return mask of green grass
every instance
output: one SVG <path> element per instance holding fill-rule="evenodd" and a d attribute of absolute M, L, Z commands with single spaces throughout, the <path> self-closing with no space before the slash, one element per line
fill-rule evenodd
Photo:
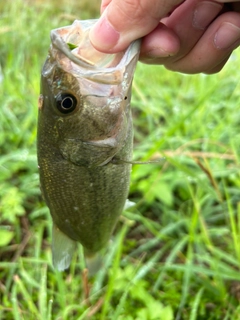
<path fill-rule="evenodd" d="M 54 28 L 70 24 L 73 20 L 97 17 L 99 3 L 95 1 L 48 1 L 31 1 L 17 0 L 0 3 L 0 197 L 0 319 L 13 320 L 61 320 L 69 319 L 118 320 L 207 320 L 240 320 L 240 198 L 239 154 L 240 134 L 240 89 L 239 80 L 240 52 L 235 52 L 226 66 L 219 74 L 211 76 L 200 75 L 190 76 L 170 72 L 161 67 L 138 64 L 133 85 L 132 104 L 135 133 L 134 160 L 143 160 L 163 158 L 159 164 L 143 165 L 134 165 L 129 199 L 136 202 L 136 206 L 125 213 L 119 222 L 105 260 L 106 269 L 102 269 L 91 282 L 90 298 L 85 300 L 82 273 L 84 267 L 81 248 L 74 257 L 70 269 L 61 273 L 54 270 L 51 263 L 51 221 L 48 210 L 40 195 L 36 155 L 36 137 L 37 105 L 41 67 L 46 57 L 49 45 L 49 31 Z"/>

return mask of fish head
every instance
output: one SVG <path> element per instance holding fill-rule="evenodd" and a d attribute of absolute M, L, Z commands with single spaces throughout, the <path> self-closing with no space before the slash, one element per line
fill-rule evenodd
<path fill-rule="evenodd" d="M 58 149 L 62 157 L 78 165 L 90 166 L 103 165 L 110 161 L 123 146 L 126 139 L 131 115 L 130 108 L 130 97 L 133 74 L 138 58 L 140 45 L 139 41 L 134 42 L 124 51 L 114 54 L 106 54 L 98 51 L 92 46 L 88 36 L 90 29 L 97 20 L 87 20 L 85 21 L 76 21 L 70 26 L 52 30 L 51 35 L 52 42 L 47 59 L 42 70 L 40 103 L 39 112 L 40 126 L 43 122 L 47 133 L 45 139 L 51 139 L 54 148 Z"/>

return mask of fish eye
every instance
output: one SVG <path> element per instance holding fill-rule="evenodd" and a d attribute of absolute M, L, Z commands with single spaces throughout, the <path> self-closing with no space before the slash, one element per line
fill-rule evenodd
<path fill-rule="evenodd" d="M 70 93 L 61 93 L 57 95 L 56 100 L 56 105 L 58 110 L 62 113 L 66 114 L 70 113 L 76 108 L 77 104 L 77 100 L 75 96 Z"/>

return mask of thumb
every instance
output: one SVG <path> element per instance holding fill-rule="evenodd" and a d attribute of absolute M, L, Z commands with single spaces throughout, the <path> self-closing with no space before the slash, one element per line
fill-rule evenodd
<path fill-rule="evenodd" d="M 133 41 L 146 35 L 156 28 L 161 18 L 165 17 L 178 5 L 184 1 L 180 0 L 112 0 L 107 7 L 98 21 L 93 27 L 90 32 L 90 40 L 95 48 L 106 53 L 114 53 L 123 50 Z"/>

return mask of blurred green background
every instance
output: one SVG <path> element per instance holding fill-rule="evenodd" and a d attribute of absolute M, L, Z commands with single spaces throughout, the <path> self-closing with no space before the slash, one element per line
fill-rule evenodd
<path fill-rule="evenodd" d="M 51 219 L 47 208 L 40 194 L 36 156 L 36 131 L 40 73 L 50 45 L 49 33 L 51 29 L 71 24 L 74 19 L 98 18 L 100 1 L 47 1 L 7 0 L 0 3 L 0 319 L 8 320 L 31 319 L 102 319 L 146 320 L 199 319 L 240 319 L 240 189 L 239 164 L 240 88 L 239 81 L 240 53 L 236 50 L 224 69 L 218 74 L 210 76 L 202 75 L 188 76 L 168 71 L 160 66 L 148 66 L 138 63 L 133 85 L 132 102 L 135 135 L 133 160 L 164 159 L 158 164 L 133 166 L 129 199 L 137 205 L 123 214 L 115 231 L 105 262 L 105 267 L 90 282 L 90 295 L 88 299 L 82 278 L 83 263 L 81 250 L 75 255 L 69 270 L 61 273 L 54 270 L 51 263 Z"/>

